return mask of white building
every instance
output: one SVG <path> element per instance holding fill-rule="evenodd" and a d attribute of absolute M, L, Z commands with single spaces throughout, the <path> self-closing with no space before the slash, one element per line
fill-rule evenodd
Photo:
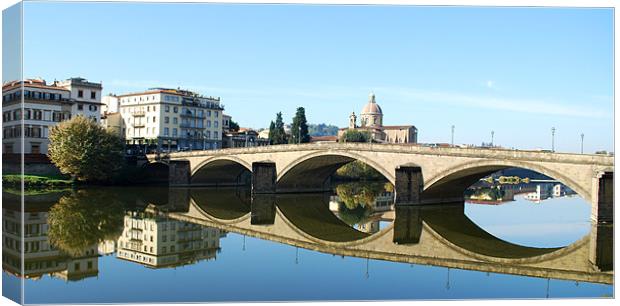
<path fill-rule="evenodd" d="M 169 267 L 182 265 L 205 259 L 215 258 L 216 254 L 219 249 L 219 241 L 222 236 L 219 229 L 206 227 L 196 224 L 171 219 L 147 212 L 140 213 L 130 212 L 124 217 L 124 229 L 122 234 L 119 238 L 116 246 L 117 250 L 116 257 L 122 259 L 132 261 L 154 268 Z"/>
<path fill-rule="evenodd" d="M 91 83 L 82 78 L 72 78 L 67 80 L 48 84 L 43 80 L 28 79 L 23 82 L 19 81 L 3 84 L 3 153 L 21 153 L 46 154 L 49 143 L 48 137 L 51 127 L 62 121 L 67 120 L 74 116 L 81 115 L 98 122 L 100 121 L 101 93 L 102 88 L 101 83 Z M 21 148 L 21 136 L 24 137 L 24 148 Z M 22 117 L 24 123 L 22 135 L 21 121 Z M 23 116 L 22 113 L 22 97 L 23 99 Z"/>
<path fill-rule="evenodd" d="M 106 104 L 104 116 L 107 120 L 116 110 L 123 120 L 118 128 L 128 144 L 151 150 L 156 148 L 186 150 L 222 148 L 222 112 L 224 108 L 220 103 L 220 98 L 206 97 L 190 91 L 178 89 L 154 88 L 147 90 L 148 91 L 104 97 Z M 108 127 L 114 124 L 108 120 Z"/>

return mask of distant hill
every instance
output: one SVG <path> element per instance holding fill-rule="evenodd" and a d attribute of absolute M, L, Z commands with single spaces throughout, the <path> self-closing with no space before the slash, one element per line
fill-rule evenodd
<path fill-rule="evenodd" d="M 312 136 L 336 136 L 338 132 L 339 128 L 337 126 L 324 124 L 325 123 L 321 123 L 319 124 L 310 124 L 308 125 L 309 135 Z"/>

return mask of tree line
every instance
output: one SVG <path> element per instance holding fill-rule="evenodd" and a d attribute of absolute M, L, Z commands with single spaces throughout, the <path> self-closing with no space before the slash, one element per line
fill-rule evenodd
<path fill-rule="evenodd" d="M 310 137 L 304 107 L 298 107 L 295 115 L 292 119 L 291 130 L 290 135 L 286 133 L 284 126 L 285 126 L 281 112 L 277 112 L 275 121 L 271 121 L 270 125 L 268 138 L 271 145 L 286 144 L 307 143 L 310 141 Z"/>

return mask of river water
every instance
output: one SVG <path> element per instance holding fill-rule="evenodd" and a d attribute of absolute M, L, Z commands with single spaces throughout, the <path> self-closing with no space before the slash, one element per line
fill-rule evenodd
<path fill-rule="evenodd" d="M 527 192 L 511 194 L 509 199 L 477 199 L 458 204 L 417 208 L 395 208 L 390 184 L 376 183 L 338 183 L 331 193 L 252 197 L 247 189 L 173 188 L 91 188 L 75 191 L 29 193 L 25 198 L 25 215 L 20 214 L 19 198 L 9 190 L 3 190 L 3 287 L 5 294 L 18 291 L 20 279 L 24 279 L 24 303 L 89 303 L 337 300 L 439 299 L 613 297 L 610 227 L 590 223 L 590 205 L 580 197 L 569 193 L 546 194 Z M 19 256 L 22 241 L 25 255 Z M 22 224 L 26 238 L 20 238 Z M 25 271 L 19 271 L 23 259 Z"/>

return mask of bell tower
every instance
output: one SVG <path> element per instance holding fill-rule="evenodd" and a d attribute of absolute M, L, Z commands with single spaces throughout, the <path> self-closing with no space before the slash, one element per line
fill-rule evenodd
<path fill-rule="evenodd" d="M 355 112 L 352 112 L 351 116 L 350 114 L 349 129 L 354 129 L 357 127 L 356 124 L 357 115 L 356 117 Z"/>

